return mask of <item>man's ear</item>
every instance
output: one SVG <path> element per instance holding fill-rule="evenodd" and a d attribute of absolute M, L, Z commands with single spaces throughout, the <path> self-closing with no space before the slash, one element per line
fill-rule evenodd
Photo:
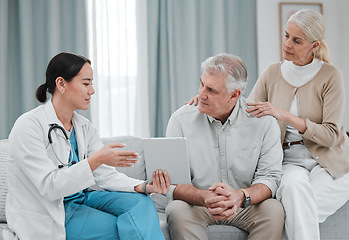
<path fill-rule="evenodd" d="M 241 89 L 237 89 L 235 90 L 231 93 L 230 100 L 231 101 L 235 101 L 240 97 L 242 92 Z"/>

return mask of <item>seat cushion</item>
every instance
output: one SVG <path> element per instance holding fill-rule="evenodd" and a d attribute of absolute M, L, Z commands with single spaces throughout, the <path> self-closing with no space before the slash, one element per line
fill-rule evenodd
<path fill-rule="evenodd" d="M 166 240 L 170 240 L 171 239 L 170 236 L 168 227 L 166 219 L 166 217 L 165 213 L 161 212 L 158 213 L 159 218 L 160 226 Z"/>
<path fill-rule="evenodd" d="M 335 214 L 328 217 L 325 222 L 321 223 L 320 224 L 320 238 L 325 240 L 330 239 L 343 240 L 347 240 L 349 237 L 349 201 L 347 201 L 347 203 L 339 209 L 337 210 Z"/>
<path fill-rule="evenodd" d="M 207 229 L 209 237 L 210 240 L 216 240 L 214 239 L 225 240 L 235 239 L 238 240 L 246 240 L 248 237 L 248 233 L 238 228 L 233 226 L 221 225 L 209 225 Z"/>

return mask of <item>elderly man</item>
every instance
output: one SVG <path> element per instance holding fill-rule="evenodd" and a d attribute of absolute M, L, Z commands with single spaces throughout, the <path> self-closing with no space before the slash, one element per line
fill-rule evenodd
<path fill-rule="evenodd" d="M 281 239 L 284 221 L 284 213 L 281 203 L 273 199 L 281 177 L 282 148 L 280 142 L 280 131 L 276 120 L 272 117 L 267 116 L 262 118 L 251 117 L 246 111 L 247 107 L 247 100 L 241 96 L 246 86 L 247 72 L 245 65 L 239 57 L 227 54 L 219 54 L 204 61 L 201 66 L 203 73 L 200 79 L 200 86 L 198 94 L 198 106 L 190 105 L 183 106 L 174 113 L 168 123 L 167 137 L 186 137 L 188 141 L 192 184 L 185 184 L 177 186 L 173 192 L 173 200 L 166 208 L 167 219 L 172 239 L 198 239 L 202 240 L 208 239 L 206 226 L 216 224 L 232 225 L 249 232 L 249 239 Z"/>

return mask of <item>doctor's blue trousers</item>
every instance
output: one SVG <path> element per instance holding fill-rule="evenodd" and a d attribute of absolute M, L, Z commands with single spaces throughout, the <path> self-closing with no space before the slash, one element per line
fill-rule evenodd
<path fill-rule="evenodd" d="M 69 240 L 77 239 L 81 240 L 94 239 L 113 240 L 117 239 L 124 240 L 128 239 L 137 240 L 145 239 L 150 240 L 165 240 L 159 224 L 158 215 L 154 204 L 151 198 L 143 194 L 137 193 L 98 191 L 91 191 L 93 192 L 80 193 L 78 197 L 64 203 L 66 215 L 65 225 L 66 229 L 66 239 Z"/>

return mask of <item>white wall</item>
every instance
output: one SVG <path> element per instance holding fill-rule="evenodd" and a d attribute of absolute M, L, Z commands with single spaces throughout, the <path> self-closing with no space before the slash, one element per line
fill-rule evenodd
<path fill-rule="evenodd" d="M 325 38 L 330 50 L 331 62 L 342 70 L 345 84 L 346 98 L 345 111 L 343 123 L 347 131 L 349 131 L 349 47 L 344 43 L 349 43 L 349 14 L 347 14 L 349 7 L 349 0 L 310 0 L 304 1 L 294 0 L 286 2 L 319 2 L 323 3 L 323 13 L 326 20 L 326 26 L 327 26 Z M 258 61 L 259 74 L 261 74 L 270 63 L 280 61 L 280 41 L 279 18 L 279 2 L 284 2 L 286 1 L 272 0 L 257 0 L 257 11 Z"/>

